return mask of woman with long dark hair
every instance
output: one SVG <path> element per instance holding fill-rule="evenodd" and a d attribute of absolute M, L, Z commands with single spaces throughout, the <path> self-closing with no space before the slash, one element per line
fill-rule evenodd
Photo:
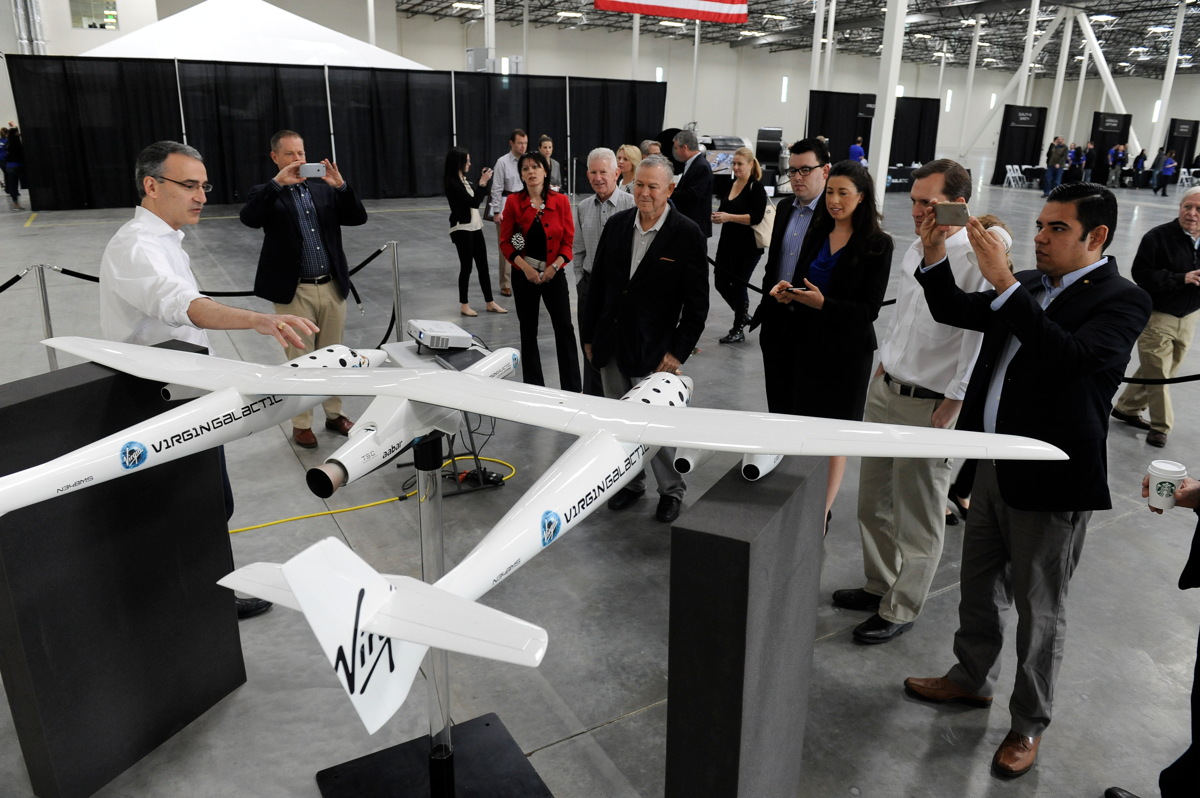
<path fill-rule="evenodd" d="M 506 309 L 498 305 L 493 299 L 487 260 L 486 244 L 482 230 L 483 222 L 478 208 L 488 195 L 483 189 L 491 178 L 492 170 L 486 167 L 482 169 L 478 184 L 472 184 L 467 177 L 471 164 L 470 154 L 462 147 L 453 147 L 447 153 L 444 166 L 444 191 L 450 207 L 450 237 L 456 248 L 460 264 L 458 283 L 461 315 L 471 317 L 479 315 L 468 304 L 468 291 L 472 261 L 475 265 L 488 312 L 507 313 Z"/>
<path fill-rule="evenodd" d="M 520 325 L 521 358 L 524 381 L 529 384 L 545 385 L 538 347 L 539 302 L 545 305 L 553 326 L 561 389 L 580 393 L 582 388 L 577 346 L 570 308 L 569 280 L 561 273 L 572 258 L 574 223 L 569 199 L 549 186 L 549 166 L 541 151 L 524 153 L 518 160 L 518 169 L 525 188 L 507 196 L 501 223 L 501 250 L 514 269 L 513 294 Z"/>
<path fill-rule="evenodd" d="M 847 160 L 834 164 L 829 171 L 823 204 L 819 202 L 800 252 L 793 282 L 781 281 L 771 288 L 768 296 L 794 308 L 788 334 L 798 350 L 793 368 L 801 371 L 805 378 L 797 381 L 788 413 L 837 419 L 862 420 L 877 341 L 873 327 L 884 298 L 893 251 L 893 240 L 881 227 L 873 181 L 868 171 L 857 162 Z M 839 489 L 846 463 L 846 457 L 830 457 L 826 504 L 828 514 Z"/>
<path fill-rule="evenodd" d="M 747 284 L 764 250 L 757 245 L 753 226 L 762 221 L 769 200 L 761 183 L 762 170 L 751 149 L 745 147 L 737 149 L 732 158 L 733 178 L 728 196 L 721 197 L 718 210 L 712 213 L 712 222 L 722 225 L 715 261 L 714 286 L 734 313 L 733 324 L 727 335 L 719 339 L 720 343 L 739 343 L 745 341 L 744 328 L 750 321 Z"/>

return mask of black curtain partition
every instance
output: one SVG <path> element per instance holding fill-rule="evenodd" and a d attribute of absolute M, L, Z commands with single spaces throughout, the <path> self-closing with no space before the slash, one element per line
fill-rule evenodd
<path fill-rule="evenodd" d="M 215 203 L 242 203 L 250 186 L 268 180 L 275 172 L 268 155 L 270 135 L 283 127 L 301 132 L 309 161 L 332 156 L 330 118 L 337 147 L 337 164 L 364 199 L 440 195 L 443 157 L 455 140 L 472 152 L 476 171 L 507 151 L 507 136 L 513 128 L 525 128 L 533 141 L 544 132 L 555 140 L 555 156 L 568 170 L 570 155 L 581 159 L 595 146 L 615 147 L 655 135 L 662 128 L 667 84 L 541 76 L 329 67 L 327 99 L 324 67 L 185 61 L 38 56 L 6 56 L 26 145 L 27 171 L 34 210 L 64 210 L 97 207 L 128 207 L 137 203 L 132 164 L 145 145 L 163 139 L 184 140 L 181 108 L 189 142 L 204 155 Z M 100 156 L 82 152 L 82 143 L 94 146 L 101 141 Z"/>
<path fill-rule="evenodd" d="M 1091 177 L 1093 183 L 1106 184 L 1109 176 L 1108 155 L 1109 150 L 1118 144 L 1127 144 L 1131 125 L 1131 114 L 1118 114 L 1103 112 L 1094 112 L 1091 133 L 1089 140 L 1093 142 L 1096 155 Z M 1128 168 L 1132 168 L 1132 162 L 1136 152 L 1128 155 L 1126 164 Z"/>
<path fill-rule="evenodd" d="M 1164 152 L 1175 150 L 1175 159 L 1181 168 L 1191 168 L 1196 151 L 1197 132 L 1200 124 L 1197 120 L 1186 120 L 1173 118 L 1169 120 L 1168 133 Z M 1178 181 L 1178 169 L 1174 181 Z M 1151 153 L 1151 162 L 1154 157 Z M 1156 146 L 1153 153 L 1157 152 Z"/>
<path fill-rule="evenodd" d="M 174 65 L 172 61 L 97 58 L 18 56 L 6 56 L 26 153 L 25 172 L 37 209 L 129 207 L 138 203 L 134 169 L 136 155 L 148 144 L 161 139 L 182 139 Z"/>
<path fill-rule="evenodd" d="M 330 155 L 330 143 L 324 72 L 322 67 L 179 61 L 179 77 L 184 117 L 187 121 L 188 142 L 204 155 L 210 182 L 215 186 L 208 201 L 222 204 L 244 202 L 251 186 L 266 182 L 278 171 L 269 157 L 271 136 L 280 129 L 296 130 L 303 137 L 308 161 L 318 161 Z"/>
<path fill-rule="evenodd" d="M 1047 109 L 1043 107 L 1029 107 L 1010 105 L 1005 105 L 1001 127 L 995 166 L 990 185 L 1003 185 L 1006 174 L 1006 165 L 1022 165 L 1035 166 L 1042 165 L 1044 160 L 1042 146 Z"/>
<path fill-rule="evenodd" d="M 906 166 L 913 163 L 925 163 L 935 158 L 939 118 L 940 102 L 937 98 L 917 98 L 901 97 L 897 99 L 889 160 L 893 164 Z"/>
<path fill-rule="evenodd" d="M 849 147 L 855 143 L 857 137 L 862 137 L 864 149 L 869 147 L 873 118 L 862 114 L 865 108 L 873 108 L 876 95 L 823 91 L 809 91 L 809 105 L 806 132 L 807 138 L 822 135 L 828 139 L 831 159 L 834 163 L 849 158 Z M 869 150 L 865 153 L 870 162 L 871 154 Z"/>

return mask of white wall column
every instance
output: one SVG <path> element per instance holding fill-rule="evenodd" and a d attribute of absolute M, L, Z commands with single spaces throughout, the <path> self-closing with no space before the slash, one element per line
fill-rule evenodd
<path fill-rule="evenodd" d="M 984 17 L 980 14 L 976 14 L 974 18 L 975 22 L 969 59 L 965 96 L 965 100 L 962 107 L 962 123 L 960 127 L 959 146 L 960 153 L 965 154 L 964 144 L 966 139 L 967 121 L 971 112 L 971 108 L 978 51 Z"/>
<path fill-rule="evenodd" d="M 1078 121 L 1085 81 L 1087 73 L 1090 53 L 1085 47 L 1082 57 L 1074 108 L 1070 129 L 1070 135 L 1072 141 L 1086 145 L 1086 141 L 1080 142 L 1077 129 Z M 1089 129 L 1088 137 L 1090 137 L 1090 126 Z"/>
<path fill-rule="evenodd" d="M 690 116 L 692 121 L 698 122 L 698 91 L 699 83 L 698 72 L 699 50 L 701 43 L 701 21 L 695 20 L 694 46 L 693 59 L 693 79 L 691 113 Z"/>
<path fill-rule="evenodd" d="M 832 59 L 835 46 L 835 34 L 836 0 L 829 0 L 828 15 L 826 22 L 827 30 L 824 54 L 823 79 L 823 89 L 828 92 L 831 86 L 832 64 Z"/>
<path fill-rule="evenodd" d="M 1072 21 L 1069 17 L 1065 20 L 1062 33 L 1060 51 L 1051 104 L 1047 123 L 1048 127 L 1047 136 L 1050 141 L 1059 134 L 1060 126 L 1058 121 L 1061 95 L 1065 79 L 1067 60 L 1069 56 L 1070 42 L 1073 29 Z"/>
<path fill-rule="evenodd" d="M 495 0 L 484 0 L 484 43 L 487 53 L 487 59 L 492 60 L 496 59 L 495 4 Z"/>
<path fill-rule="evenodd" d="M 1049 33 L 1044 34 L 1040 42 L 1035 34 L 1037 19 L 1039 12 L 1039 0 L 1030 0 L 1030 6 L 1021 68 L 1016 71 L 1020 81 L 1017 93 L 1017 103 L 1022 105 L 1026 103 L 1027 86 L 1029 70 L 1036 57 L 1033 52 L 1035 47 L 1034 42 L 1038 42 L 1037 48 L 1040 52 Z"/>
<path fill-rule="evenodd" d="M 639 46 L 640 26 L 641 14 L 633 14 L 631 45 L 631 79 L 637 80 L 638 74 Z"/>
<path fill-rule="evenodd" d="M 1128 113 L 1118 91 L 1089 20 L 1084 12 L 1078 12 L 1076 17 L 1088 46 L 1091 50 L 1098 71 L 1116 111 L 1121 114 Z M 1131 123 L 1129 131 L 1128 149 L 1136 153 L 1142 148 L 1139 139 Z"/>
<path fill-rule="evenodd" d="M 998 96 L 997 103 L 982 120 L 959 156 L 964 157 L 968 149 L 972 147 L 1005 103 L 1023 81 L 1024 75 L 1023 70 L 1017 70 L 1003 90 Z M 1030 55 L 1030 61 L 1037 58 L 1045 47 L 1057 26 L 1065 19 L 1067 11 L 1065 6 L 1060 6 L 1055 16 L 1050 22 Z M 1018 99 L 1017 104 L 1021 104 L 1022 100 Z"/>
<path fill-rule="evenodd" d="M 815 88 L 819 85 L 820 69 L 820 62 L 822 51 L 821 43 L 824 14 L 824 0 L 814 0 L 814 10 L 813 43 L 811 59 L 809 82 L 810 88 Z"/>
<path fill-rule="evenodd" d="M 904 29 L 904 20 L 907 13 L 907 0 L 888 0 L 883 39 L 875 112 L 870 140 L 869 161 L 873 164 L 875 189 L 879 205 L 882 210 L 888 167 L 890 161 L 890 147 L 895 121 L 896 99 L 895 87 L 899 81 Z"/>
<path fill-rule="evenodd" d="M 1154 123 L 1150 145 L 1152 158 L 1156 155 L 1158 147 L 1165 147 L 1167 137 L 1165 133 L 1170 118 L 1169 103 L 1178 61 L 1179 47 L 1185 14 L 1187 13 L 1187 2 L 1179 2 L 1166 68 L 1164 73 L 1159 105 L 1158 121 Z"/>

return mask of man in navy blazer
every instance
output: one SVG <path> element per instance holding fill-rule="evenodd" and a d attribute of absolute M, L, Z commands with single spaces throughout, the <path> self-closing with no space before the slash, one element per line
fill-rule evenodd
<path fill-rule="evenodd" d="M 1065 601 L 1069 580 L 1080 556 L 1091 512 L 1111 508 L 1106 465 L 1106 442 L 1111 401 L 1128 364 L 1134 342 L 1150 317 L 1150 295 L 1119 274 L 1116 262 L 1103 254 L 1117 227 L 1117 203 L 1112 191 L 1092 183 L 1069 183 L 1054 189 L 1039 216 L 1034 241 L 1038 269 L 1011 274 L 1003 246 L 972 216 L 966 230 L 981 273 L 994 289 L 966 294 L 956 284 L 945 257 L 945 227 L 938 227 L 932 213 L 920 227 L 925 256 L 916 272 L 936 321 L 985 333 L 965 397 L 958 429 L 1032 436 L 1060 447 L 1069 461 L 980 461 L 963 543 L 958 627 L 953 649 L 958 661 L 944 677 L 905 679 L 906 692 L 920 700 L 989 706 L 1000 667 L 1006 612 L 1015 603 L 1018 617 L 1016 678 L 1010 702 L 1011 729 L 992 760 L 993 771 L 1003 777 L 1020 776 L 1035 764 L 1041 735 L 1051 720 L 1054 684 L 1065 644 Z"/>
<path fill-rule="evenodd" d="M 681 373 L 680 368 L 692 352 L 704 328 L 709 302 L 706 241 L 696 225 L 666 203 L 673 191 L 671 162 L 661 155 L 652 155 L 643 160 L 636 171 L 633 191 L 636 207 L 613 215 L 605 226 L 592 261 L 590 290 L 581 325 L 581 341 L 587 358 L 599 369 L 605 397 L 620 398 L 640 379 L 654 372 Z M 657 520 L 669 523 L 677 518 L 686 486 L 682 476 L 673 470 L 674 448 L 663 447 L 652 461 L 660 498 L 656 511 Z M 609 501 L 609 509 L 622 510 L 634 504 L 644 493 L 644 471 Z"/>
<path fill-rule="evenodd" d="M 712 212 L 713 180 L 712 170 L 707 160 L 701 153 L 695 131 L 683 130 L 676 134 L 673 140 L 673 153 L 676 159 L 684 164 L 682 172 L 671 198 L 676 209 L 685 216 L 696 222 L 706 239 L 712 236 L 711 216 Z"/>
<path fill-rule="evenodd" d="M 300 167 L 306 163 L 303 140 L 297 132 L 282 129 L 272 137 L 270 157 L 280 172 L 267 183 L 253 186 L 239 217 L 246 226 L 265 230 L 255 281 L 255 295 L 273 302 L 277 313 L 287 313 L 311 320 L 320 328 L 318 334 L 305 336 L 304 348 L 287 347 L 289 360 L 319 348 L 342 342 L 345 318 L 345 300 L 350 288 L 348 268 L 342 245 L 341 226 L 363 225 L 367 219 L 367 212 L 333 162 L 324 159 L 325 176 L 311 181 L 300 175 Z M 323 404 L 326 428 L 345 437 L 353 422 L 342 414 L 342 398 L 333 396 Z M 293 418 L 293 439 L 300 447 L 316 448 L 311 409 Z"/>

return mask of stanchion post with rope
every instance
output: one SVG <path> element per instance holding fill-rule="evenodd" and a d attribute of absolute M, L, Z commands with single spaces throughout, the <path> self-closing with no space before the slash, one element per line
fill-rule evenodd
<path fill-rule="evenodd" d="M 44 264 L 37 264 L 31 267 L 36 270 L 36 280 L 41 301 L 43 322 L 44 337 L 49 338 L 53 337 L 52 323 L 45 280 L 43 270 L 50 267 Z M 58 366 L 55 350 L 50 347 L 46 347 L 50 371 L 58 371 Z"/>
<path fill-rule="evenodd" d="M 392 256 L 394 291 L 395 342 L 403 342 L 401 302 L 400 281 L 400 269 L 398 243 L 395 239 L 387 243 L 392 249 Z"/>

